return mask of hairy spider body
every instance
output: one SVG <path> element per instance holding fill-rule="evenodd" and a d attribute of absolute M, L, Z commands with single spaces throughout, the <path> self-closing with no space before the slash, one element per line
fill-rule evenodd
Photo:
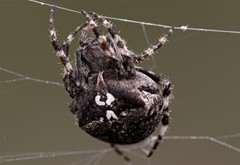
<path fill-rule="evenodd" d="M 86 22 L 82 25 L 78 26 L 67 38 L 61 46 L 58 42 L 53 19 L 54 10 L 51 8 L 50 19 L 50 37 L 52 45 L 63 66 L 64 71 L 63 80 L 66 90 L 72 99 L 70 106 L 70 110 L 74 114 L 77 124 L 86 132 L 94 137 L 106 142 L 110 143 L 117 153 L 124 156 L 125 160 L 129 160 L 114 144 L 133 144 L 142 141 L 151 135 L 155 130 L 161 121 L 158 138 L 149 152 L 147 156 L 151 156 L 154 151 L 161 140 L 167 129 L 169 122 L 169 114 L 168 107 L 172 89 L 170 81 L 163 77 L 139 67 L 136 67 L 135 64 L 143 61 L 148 57 L 152 55 L 167 41 L 167 37 L 172 34 L 172 29 L 149 48 L 138 55 L 127 49 L 125 42 L 114 29 L 111 23 L 104 18 L 95 13 L 82 11 L 86 18 Z M 69 46 L 77 33 L 80 33 L 80 43 L 76 53 L 76 67 L 74 68 L 69 61 Z M 101 32 L 97 22 L 107 29 L 108 33 L 105 35 Z"/>
<path fill-rule="evenodd" d="M 111 72 L 101 75 L 104 82 L 100 82 L 100 88 L 96 85 L 99 78 L 97 74 L 92 77 L 90 81 L 93 82 L 88 86 L 86 91 L 76 96 L 71 105 L 71 110 L 75 115 L 79 126 L 85 131 L 95 137 L 106 142 L 117 144 L 132 144 L 143 140 L 152 133 L 160 122 L 162 99 L 160 96 L 160 91 L 157 84 L 150 78 L 141 72 L 137 71 L 134 77 L 126 80 L 124 79 L 120 80 Z"/>

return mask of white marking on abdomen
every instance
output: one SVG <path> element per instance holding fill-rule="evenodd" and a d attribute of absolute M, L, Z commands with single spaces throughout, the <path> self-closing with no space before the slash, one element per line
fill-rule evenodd
<path fill-rule="evenodd" d="M 111 104 L 115 99 L 115 97 L 110 93 L 105 94 L 107 95 L 106 105 L 107 103 L 107 105 L 111 105 Z"/>
<path fill-rule="evenodd" d="M 100 101 L 101 96 L 100 95 L 96 95 L 95 97 L 95 101 L 97 105 L 102 106 L 106 105 L 105 104 L 105 102 L 104 101 Z"/>
<path fill-rule="evenodd" d="M 111 110 L 107 110 L 106 112 L 106 116 L 108 120 L 112 118 L 117 120 L 118 118 L 115 113 Z"/>
<path fill-rule="evenodd" d="M 106 104 L 110 106 L 113 101 L 115 101 L 115 97 L 110 93 L 106 93 L 107 99 L 106 101 L 101 101 L 100 98 L 101 100 L 101 95 L 99 95 L 99 94 L 95 96 L 95 103 L 100 106 L 105 106 Z"/>

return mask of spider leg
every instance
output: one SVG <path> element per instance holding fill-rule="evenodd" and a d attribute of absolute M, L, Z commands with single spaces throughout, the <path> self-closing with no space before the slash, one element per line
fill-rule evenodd
<path fill-rule="evenodd" d="M 162 97 L 163 95 L 163 104 L 162 104 L 160 112 L 162 113 L 161 121 L 161 125 L 159 129 L 159 134 L 157 139 L 154 144 L 152 148 L 149 152 L 147 156 L 148 157 L 150 157 L 156 149 L 161 142 L 168 128 L 169 122 L 169 103 L 172 95 L 171 95 L 173 87 L 171 85 L 170 81 L 166 79 L 162 79 L 159 83 L 163 85 Z"/>
<path fill-rule="evenodd" d="M 104 97 L 104 94 L 105 96 L 107 92 L 107 88 L 103 77 L 103 72 L 99 72 L 98 74 L 96 86 L 96 89 L 99 93 L 101 95 Z"/>
<path fill-rule="evenodd" d="M 157 42 L 147 49 L 143 51 L 140 55 L 134 57 L 135 62 L 138 63 L 142 62 L 143 61 L 147 58 L 152 55 L 161 47 L 166 43 L 167 39 L 173 32 L 173 28 L 170 28 L 172 29 L 168 29 L 170 30 L 160 38 L 159 38 Z"/>
<path fill-rule="evenodd" d="M 115 30 L 113 25 L 102 16 L 101 16 L 94 12 L 89 12 L 89 16 L 90 15 L 95 19 L 99 20 L 103 26 L 107 28 L 109 33 L 112 37 L 119 48 L 121 48 L 121 53 L 124 55 L 129 56 L 134 53 L 132 53 L 132 52 L 128 50 L 126 46 L 126 42 L 119 36 L 117 31 Z"/>
<path fill-rule="evenodd" d="M 73 68 L 69 61 L 67 52 L 65 51 L 64 50 L 62 46 L 60 46 L 59 41 L 58 41 L 56 32 L 54 24 L 54 9 L 51 9 L 50 13 L 50 17 L 49 21 L 50 25 L 50 38 L 52 45 L 55 50 L 56 54 L 60 60 L 64 67 L 65 72 L 63 73 L 66 74 L 71 74 L 73 72 Z"/>
<path fill-rule="evenodd" d="M 94 20 L 86 11 L 82 11 L 82 12 L 85 16 L 87 20 L 87 21 L 92 29 L 93 32 L 96 37 L 98 42 L 101 46 L 101 47 L 105 52 L 107 56 L 111 57 L 115 54 L 114 50 L 110 47 L 108 40 L 106 36 L 102 34 L 98 26 Z"/>
<path fill-rule="evenodd" d="M 157 138 L 148 154 L 147 153 L 147 157 L 151 157 L 154 151 L 155 150 L 156 150 L 158 146 L 162 141 L 164 135 L 168 128 L 169 120 L 169 112 L 168 107 L 167 107 L 163 109 L 163 112 L 161 121 L 162 123 L 159 130 L 159 136 L 158 134 Z"/>
<path fill-rule="evenodd" d="M 99 20 L 103 26 L 107 28 L 109 33 L 113 39 L 113 40 L 115 44 L 119 50 L 120 51 L 120 55 L 122 55 L 123 65 L 125 69 L 127 72 L 127 77 L 131 77 L 131 76 L 135 75 L 134 62 L 132 56 L 134 53 L 128 50 L 125 40 L 123 40 L 115 29 L 113 25 L 108 21 L 107 21 L 105 17 L 101 16 L 96 13 L 92 12 L 89 12 L 89 16 L 90 14 L 95 20 Z"/>
<path fill-rule="evenodd" d="M 115 65 L 118 70 L 119 70 L 119 75 L 120 77 L 125 76 L 124 67 L 122 63 L 123 63 L 123 59 L 122 58 L 121 53 L 117 47 L 117 46 L 113 39 L 111 35 L 105 35 L 101 32 L 99 27 L 96 23 L 95 21 L 97 18 L 91 13 L 85 12 L 87 11 L 82 11 L 82 12 L 85 16 L 91 25 L 93 31 L 96 37 L 98 42 L 100 45 L 102 50 L 105 52 L 106 56 L 111 58 L 114 59 L 116 64 Z"/>
<path fill-rule="evenodd" d="M 88 29 L 88 23 L 87 23 L 80 25 L 76 27 L 74 31 L 73 31 L 69 34 L 64 42 L 63 41 L 62 48 L 66 54 L 67 58 L 69 55 L 69 47 L 74 38 L 79 31 L 82 31 L 81 35 L 84 35 L 85 31 L 89 30 Z"/>
<path fill-rule="evenodd" d="M 130 158 L 129 158 L 125 155 L 124 154 L 118 147 L 115 146 L 117 145 L 111 144 L 111 146 L 115 151 L 118 155 L 123 157 L 125 161 L 130 162 Z"/>
<path fill-rule="evenodd" d="M 141 67 L 137 66 L 135 66 L 135 69 L 140 72 L 146 75 L 156 82 L 156 83 L 161 84 L 161 82 L 163 78 L 161 75 L 158 75 L 153 72 L 147 70 Z"/>
<path fill-rule="evenodd" d="M 76 84 L 80 84 L 76 82 L 73 68 L 69 60 L 69 46 L 78 32 L 83 29 L 86 28 L 87 24 L 81 25 L 76 28 L 73 32 L 69 34 L 65 41 L 64 41 L 62 45 L 60 45 L 58 40 L 55 28 L 54 17 L 54 11 L 53 7 L 50 11 L 50 16 L 49 20 L 50 28 L 50 37 L 51 43 L 55 51 L 57 56 L 60 60 L 64 68 L 63 69 L 63 79 L 65 87 L 68 92 L 72 98 L 75 96 L 76 90 Z"/>

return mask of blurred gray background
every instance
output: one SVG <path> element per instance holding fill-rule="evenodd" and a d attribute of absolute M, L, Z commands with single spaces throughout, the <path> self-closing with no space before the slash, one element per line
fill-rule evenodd
<path fill-rule="evenodd" d="M 174 91 L 175 98 L 171 105 L 171 124 L 167 136 L 203 136 L 216 137 L 235 134 L 240 134 L 240 111 L 239 96 L 240 90 L 239 86 L 240 82 L 239 72 L 240 68 L 240 34 L 232 34 L 175 30 L 168 43 L 158 51 L 154 58 L 146 61 L 141 66 L 167 76 L 175 86 Z M 64 89 L 60 86 L 32 81 L 24 81 L 8 82 L 8 80 L 20 78 L 0 69 L 0 163 L 10 165 L 50 165 L 55 164 L 60 165 L 73 164 L 88 156 L 87 151 L 98 150 L 110 148 L 108 144 L 97 140 L 91 137 L 74 125 L 74 120 L 68 109 L 69 98 Z M 23 0 L 0 0 L 0 67 L 14 72 L 23 74 L 34 78 L 62 83 L 61 66 L 53 51 L 49 40 L 48 23 L 50 7 L 40 5 Z M 93 11 L 106 16 L 178 26 L 187 25 L 193 27 L 232 30 L 240 30 L 240 0 L 128 0 L 46 0 L 42 2 L 53 3 L 71 9 Z M 238 148 L 238 151 L 208 140 L 165 140 L 157 150 L 149 161 L 143 159 L 127 153 L 132 160 L 133 164 L 190 165 L 235 165 L 240 164 L 240 136 L 218 139 Z M 121 36 L 127 41 L 129 49 L 133 50 L 138 53 L 149 46 L 146 39 L 141 25 L 111 20 L 121 32 Z M 78 25 L 84 20 L 83 15 L 56 9 L 55 16 L 56 28 L 61 42 Z M 63 152 L 68 153 L 72 151 L 81 151 L 85 154 L 43 158 L 39 156 L 31 158 L 31 154 L 27 157 L 26 153 L 39 153 L 56 152 Z M 125 164 L 122 158 L 114 153 L 105 153 L 97 164 Z M 167 30 L 159 27 L 145 26 L 148 38 L 152 44 Z M 74 61 L 74 53 L 78 44 L 77 39 L 71 46 L 71 60 Z M 2 161 L 4 156 L 9 156 L 13 161 L 6 162 Z M 18 159 L 14 158 L 14 154 L 19 154 Z M 26 157 L 30 160 L 19 160 L 25 158 Z M 94 157 L 94 152 L 89 154 Z"/>

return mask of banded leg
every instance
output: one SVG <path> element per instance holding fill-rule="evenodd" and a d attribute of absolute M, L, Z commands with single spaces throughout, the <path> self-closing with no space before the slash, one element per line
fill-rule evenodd
<path fill-rule="evenodd" d="M 119 147 L 118 149 L 114 144 L 111 144 L 111 146 L 119 156 L 122 156 L 126 162 L 130 162 L 130 158 L 129 158 L 125 155 L 124 154 L 120 149 L 119 151 Z"/>
<path fill-rule="evenodd" d="M 122 58 L 121 53 L 118 48 L 114 40 L 111 36 L 112 35 L 103 35 L 95 21 L 95 20 L 99 19 L 96 16 L 91 13 L 85 12 L 87 11 L 82 11 L 82 12 L 90 23 L 95 36 L 96 36 L 97 40 L 101 47 L 104 52 L 105 52 L 106 56 L 111 57 L 109 58 L 115 59 L 116 64 L 116 68 L 118 68 L 119 72 L 119 76 L 125 76 L 124 73 L 123 59 Z"/>
<path fill-rule="evenodd" d="M 161 142 L 168 128 L 169 122 L 169 104 L 171 97 L 171 95 L 173 87 L 171 85 L 170 81 L 166 79 L 162 79 L 159 83 L 163 85 L 162 97 L 163 95 L 163 104 L 161 110 L 162 115 L 161 120 L 161 125 L 160 125 L 158 137 L 154 144 L 152 148 L 149 152 L 147 156 L 148 157 L 150 157 L 156 149 Z"/>
<path fill-rule="evenodd" d="M 64 41 L 62 45 L 60 45 L 58 40 L 55 28 L 54 17 L 54 10 L 53 7 L 50 11 L 50 16 L 49 20 L 50 26 L 50 40 L 53 47 L 55 51 L 57 56 L 60 60 L 63 66 L 64 66 L 63 71 L 63 78 L 64 84 L 67 90 L 71 97 L 74 97 L 76 92 L 76 86 L 75 77 L 74 73 L 73 68 L 69 60 L 69 47 L 74 38 L 79 31 L 86 29 L 88 24 L 81 25 L 76 28 L 73 32 L 69 34 L 65 41 Z"/>
<path fill-rule="evenodd" d="M 119 48 L 124 48 L 127 50 L 125 50 L 126 52 L 124 53 L 121 54 L 125 55 L 130 55 L 126 53 L 127 52 L 131 52 L 127 49 L 128 48 L 126 46 L 126 42 L 120 37 L 114 28 L 113 25 L 102 16 L 98 15 L 98 14 L 93 12 L 89 12 L 89 16 L 90 14 L 95 20 L 99 20 L 103 26 L 107 28 L 109 33 L 112 37 Z"/>
<path fill-rule="evenodd" d="M 119 53 L 122 59 L 124 68 L 127 72 L 127 77 L 131 77 L 131 76 L 135 75 L 135 70 L 133 66 L 134 66 L 134 61 L 132 57 L 132 56 L 134 53 L 128 50 L 125 40 L 124 40 L 119 36 L 117 31 L 114 29 L 113 25 L 102 16 L 99 15 L 93 12 L 89 12 L 89 16 L 90 14 L 94 20 L 99 20 L 103 26 L 107 28 L 109 33 L 113 39 L 114 43 L 117 47 L 120 53 Z"/>
<path fill-rule="evenodd" d="M 54 24 L 54 9 L 51 9 L 50 13 L 50 17 L 49 21 L 50 25 L 50 37 L 51 43 L 53 47 L 55 50 L 57 56 L 60 60 L 64 67 L 64 74 L 71 74 L 73 72 L 73 68 L 69 61 L 68 56 L 68 51 L 66 51 L 67 49 L 65 48 L 65 51 L 61 45 L 60 47 L 59 41 L 58 41 L 56 32 Z"/>
<path fill-rule="evenodd" d="M 159 40 L 154 44 L 150 47 L 142 52 L 140 55 L 136 56 L 135 57 L 135 62 L 138 63 L 142 62 L 143 61 L 147 58 L 152 55 L 161 47 L 166 43 L 167 39 L 173 32 L 173 28 L 169 29 L 168 33 L 164 34 L 163 37 L 159 38 Z"/>
<path fill-rule="evenodd" d="M 135 62 L 138 63 L 145 60 L 148 57 L 154 54 L 160 47 L 164 45 L 167 40 L 167 39 L 173 32 L 173 28 L 169 29 L 168 33 L 165 34 L 153 45 L 138 56 L 133 53 L 134 52 L 129 51 L 126 45 L 126 43 L 118 34 L 114 29 L 112 24 L 105 19 L 104 17 L 100 16 L 95 13 L 90 13 L 93 15 L 102 22 L 103 26 L 105 26 L 114 39 L 117 45 L 120 49 L 123 56 L 128 57 L 126 58 L 128 59 L 123 61 L 128 62 L 125 66 L 134 66 L 128 63 L 133 63 Z M 132 68 L 127 68 L 128 72 L 129 70 L 133 73 L 131 74 L 134 74 L 134 69 Z M 132 58 L 128 58 L 130 57 L 134 57 L 134 62 L 133 59 Z"/>
<path fill-rule="evenodd" d="M 68 35 L 66 39 L 60 47 L 60 45 L 58 39 L 57 41 L 57 36 L 54 23 L 54 9 L 52 8 L 50 12 L 50 17 L 49 21 L 50 25 L 50 37 L 52 45 L 54 48 L 63 65 L 64 65 L 64 63 L 61 58 L 58 54 L 59 51 L 64 51 L 64 55 L 65 61 L 68 60 L 69 52 L 69 47 L 74 38 L 79 31 L 84 31 L 84 32 L 89 30 L 88 26 L 90 25 L 86 22 L 85 24 L 77 26 L 74 31 L 73 31 Z"/>
<path fill-rule="evenodd" d="M 128 50 L 126 44 L 125 40 L 124 40 L 119 36 L 117 31 L 114 29 L 113 25 L 102 16 L 99 15 L 93 12 L 90 12 L 89 15 L 91 15 L 95 20 L 99 20 L 103 26 L 107 28 L 109 33 L 112 37 L 114 40 L 114 41 L 118 47 L 119 49 L 120 47 L 121 54 L 124 56 L 130 56 L 135 53 Z"/>
<path fill-rule="evenodd" d="M 74 31 L 73 31 L 68 35 L 66 39 L 63 43 L 62 48 L 66 54 L 67 58 L 69 55 L 69 47 L 74 38 L 79 31 L 82 31 L 81 36 L 83 36 L 86 32 L 87 30 L 88 32 L 88 23 L 87 23 L 80 25 L 76 27 Z"/>
<path fill-rule="evenodd" d="M 108 37 L 110 36 L 107 36 L 103 35 L 95 21 L 95 18 L 91 17 L 93 16 L 91 15 L 87 12 L 86 11 L 82 11 L 82 12 L 85 16 L 92 29 L 92 32 L 93 30 L 95 36 L 96 36 L 98 42 L 101 46 L 101 47 L 105 52 L 107 56 L 120 60 L 119 57 L 120 56 L 114 56 L 119 54 L 117 53 L 119 52 L 116 52 L 115 46 L 111 38 Z"/>

